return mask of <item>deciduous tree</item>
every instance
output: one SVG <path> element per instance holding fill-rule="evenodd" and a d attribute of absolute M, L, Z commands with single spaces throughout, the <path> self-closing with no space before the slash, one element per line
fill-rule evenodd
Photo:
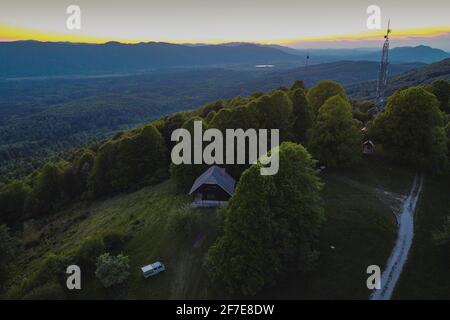
<path fill-rule="evenodd" d="M 279 150 L 271 150 L 280 154 L 280 171 L 274 176 L 261 176 L 259 163 L 253 165 L 243 173 L 236 190 L 225 211 L 224 233 L 209 250 L 206 265 L 213 279 L 224 286 L 231 292 L 239 295 L 252 296 L 267 285 L 275 283 L 283 272 L 305 270 L 312 261 L 301 258 L 305 248 L 311 249 L 324 219 L 324 215 L 320 193 L 321 183 L 314 170 L 314 161 L 303 146 L 285 142 L 280 146 Z"/>
<path fill-rule="evenodd" d="M 318 114 L 311 134 L 310 149 L 315 158 L 327 166 L 334 167 L 351 167 L 361 159 L 362 147 L 362 142 L 361 123 L 357 120 L 353 118 L 350 104 L 345 99 L 338 95 L 328 99 L 320 109 Z"/>
<path fill-rule="evenodd" d="M 436 169 L 440 169 L 445 166 L 447 159 L 447 147 L 444 126 L 443 114 L 439 108 L 439 103 L 436 97 L 422 88 L 415 87 L 399 91 L 389 98 L 385 111 L 379 114 L 375 120 L 374 125 L 375 134 L 383 146 L 389 156 L 396 161 L 404 163 L 408 163 L 416 166 Z"/>
<path fill-rule="evenodd" d="M 330 98 L 337 95 L 344 99 L 344 100 L 348 100 L 347 96 L 344 89 L 341 85 L 334 81 L 329 80 L 325 80 L 320 82 L 312 88 L 308 90 L 307 97 L 309 103 L 314 114 L 317 115 L 319 110 L 326 101 Z"/>

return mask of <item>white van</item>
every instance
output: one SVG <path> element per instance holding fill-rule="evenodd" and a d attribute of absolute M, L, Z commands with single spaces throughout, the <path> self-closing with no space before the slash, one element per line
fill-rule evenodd
<path fill-rule="evenodd" d="M 159 261 L 156 262 L 151 264 L 143 267 L 141 269 L 145 278 L 147 278 L 151 276 L 153 276 L 161 272 L 165 271 L 165 267 L 163 263 Z"/>

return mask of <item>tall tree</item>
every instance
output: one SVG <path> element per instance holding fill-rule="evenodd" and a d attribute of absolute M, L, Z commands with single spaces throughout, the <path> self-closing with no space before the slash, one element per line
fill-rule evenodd
<path fill-rule="evenodd" d="M 261 165 L 258 163 L 253 165 L 243 173 L 236 190 L 225 211 L 224 233 L 209 250 L 206 265 L 213 279 L 224 285 L 231 293 L 248 296 L 254 295 L 265 286 L 276 282 L 281 273 L 294 270 L 301 271 L 309 267 L 311 261 L 305 252 L 311 253 L 321 225 L 325 218 L 320 193 L 322 185 L 314 170 L 314 161 L 303 146 L 292 143 L 284 142 L 279 149 L 271 152 L 279 152 L 280 170 L 276 175 L 264 176 L 260 174 Z"/>
<path fill-rule="evenodd" d="M 301 90 L 306 91 L 306 86 L 304 82 L 305 81 L 298 80 L 297 79 L 291 87 L 290 90 L 292 91 L 296 91 L 298 89 L 303 89 Z"/>
<path fill-rule="evenodd" d="M 435 95 L 432 94 L 422 88 L 413 87 L 396 92 L 389 99 L 384 112 L 380 113 L 375 120 L 374 125 L 374 129 L 378 140 L 383 143 L 383 146 L 389 156 L 396 161 L 411 164 L 416 166 L 437 169 L 442 169 L 446 164 L 447 147 L 444 126 L 443 114 L 439 108 L 439 103 Z"/>
<path fill-rule="evenodd" d="M 344 99 L 344 100 L 348 100 L 347 96 L 344 89 L 341 85 L 334 81 L 329 80 L 325 80 L 320 82 L 312 88 L 308 90 L 307 97 L 309 103 L 314 114 L 317 115 L 319 110 L 326 101 L 330 98 L 337 95 Z"/>
<path fill-rule="evenodd" d="M 293 112 L 295 119 L 293 130 L 296 137 L 297 141 L 302 142 L 306 141 L 308 132 L 311 128 L 313 123 L 311 111 L 306 98 L 304 90 L 302 88 L 298 88 L 292 92 L 292 96 Z"/>
<path fill-rule="evenodd" d="M 125 190 L 129 188 L 134 187 L 147 183 L 151 183 L 163 176 L 168 169 L 167 152 L 165 145 L 164 139 L 158 130 L 151 123 L 137 131 L 128 133 L 116 140 L 109 141 L 100 147 L 95 157 L 93 167 L 89 181 L 90 192 L 94 195 L 100 195 L 112 192 Z"/>
<path fill-rule="evenodd" d="M 32 215 L 49 213 L 54 209 L 56 204 L 60 201 L 63 193 L 63 179 L 64 163 L 47 163 L 42 169 L 37 176 L 33 190 L 26 199 L 25 206 L 26 215 Z"/>
<path fill-rule="evenodd" d="M 340 96 L 337 95 L 328 99 L 320 109 L 312 131 L 310 145 L 312 154 L 324 164 L 331 167 L 351 167 L 361 159 L 362 138 L 361 127 L 361 123 L 357 120 L 353 118 L 350 104 Z"/>
<path fill-rule="evenodd" d="M 435 95 L 439 101 L 440 109 L 445 112 L 450 114 L 450 82 L 445 80 L 435 80 L 430 84 L 425 86 L 425 89 Z"/>
<path fill-rule="evenodd" d="M 248 107 L 256 113 L 260 128 L 269 129 L 280 129 L 280 140 L 286 140 L 292 138 L 293 133 L 292 128 L 294 121 L 293 108 L 292 103 L 285 91 L 277 90 L 269 94 L 261 97 L 253 102 L 250 103 Z"/>

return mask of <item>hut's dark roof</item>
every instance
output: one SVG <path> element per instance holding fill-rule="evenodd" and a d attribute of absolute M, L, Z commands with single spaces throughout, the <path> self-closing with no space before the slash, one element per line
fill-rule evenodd
<path fill-rule="evenodd" d="M 375 144 L 370 140 L 366 140 L 368 141 L 363 142 L 363 145 L 372 145 L 370 146 L 375 147 Z"/>
<path fill-rule="evenodd" d="M 206 170 L 203 174 L 196 179 L 189 193 L 190 195 L 194 192 L 200 187 L 205 184 L 214 185 L 218 185 L 231 196 L 234 192 L 235 186 L 235 181 L 230 175 L 226 173 L 224 169 L 214 165 Z"/>

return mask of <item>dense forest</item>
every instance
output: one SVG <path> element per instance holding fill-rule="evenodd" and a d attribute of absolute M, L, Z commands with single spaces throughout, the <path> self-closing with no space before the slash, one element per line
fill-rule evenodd
<path fill-rule="evenodd" d="M 259 91 L 264 92 L 288 85 L 301 77 L 308 86 L 315 85 L 320 79 L 329 78 L 347 86 L 359 82 L 376 78 L 378 66 L 377 62 L 359 61 L 342 61 L 293 69 L 257 70 L 252 66 L 237 66 L 225 68 L 212 68 L 156 70 L 148 74 L 137 75 L 77 77 L 56 79 L 0 80 L 0 183 L 27 175 L 55 156 L 66 158 L 70 150 L 108 138 L 119 132 L 168 114 L 178 111 L 192 109 L 199 105 L 219 99 L 228 99 L 235 96 L 246 96 Z M 391 76 L 421 67 L 421 63 L 391 64 Z M 434 75 L 427 75 L 427 79 L 420 83 L 433 81 Z M 351 97 L 358 91 L 352 91 Z M 409 86 L 416 84 L 409 82 Z"/>
<path fill-rule="evenodd" d="M 191 130 L 194 121 L 201 120 L 205 128 L 215 128 L 223 131 L 227 128 L 279 128 L 282 145 L 279 150 L 281 164 L 279 174 L 269 177 L 259 176 L 258 163 L 251 165 L 227 165 L 226 170 L 238 180 L 237 188 L 224 213 L 223 231 L 210 249 L 204 266 L 211 278 L 224 285 L 229 293 L 239 296 L 255 296 L 266 286 L 277 282 L 282 273 L 296 271 L 307 272 L 314 264 L 318 252 L 315 244 L 325 217 L 320 191 L 323 185 L 317 174 L 317 166 L 324 166 L 330 169 L 356 168 L 362 161 L 362 142 L 369 139 L 382 147 L 380 152 L 392 162 L 437 175 L 449 175 L 450 139 L 449 81 L 439 80 L 421 87 L 411 87 L 399 89 L 391 95 L 383 112 L 374 119 L 370 117 L 373 106 L 370 102 L 350 99 L 345 90 L 339 83 L 327 79 L 308 89 L 303 81 L 297 81 L 288 88 L 283 87 L 270 91 L 209 103 L 197 109 L 167 115 L 135 128 L 117 133 L 113 138 L 75 150 L 64 158 L 57 158 L 46 163 L 31 174 L 3 185 L 0 191 L 0 223 L 5 224 L 0 230 L 1 243 L 0 252 L 3 280 L 8 277 L 8 265 L 15 250 L 23 250 L 13 235 L 21 230 L 24 222 L 51 217 L 64 208 L 78 201 L 91 201 L 123 192 L 129 192 L 170 179 L 176 184 L 179 193 L 186 193 L 195 178 L 205 170 L 205 165 L 172 165 L 170 159 L 170 152 L 173 146 L 171 135 L 176 128 Z M 90 271 L 103 264 L 127 264 L 122 257 L 112 262 L 107 255 L 96 261 L 100 253 L 106 251 L 114 253 L 124 240 L 122 235 L 110 234 L 101 239 L 88 239 L 82 247 L 64 256 L 47 256 L 38 272 L 16 287 L 3 289 L 20 297 L 30 294 L 48 283 L 55 286 L 45 291 L 60 290 L 60 276 L 53 272 L 65 261 L 79 260 Z M 98 120 L 94 114 L 88 114 L 79 125 L 94 126 Z M 56 119 L 46 118 L 51 126 L 70 125 Z M 441 235 L 443 245 L 449 245 L 449 232 Z M 56 282 L 48 282 L 49 278 L 56 277 Z"/>

